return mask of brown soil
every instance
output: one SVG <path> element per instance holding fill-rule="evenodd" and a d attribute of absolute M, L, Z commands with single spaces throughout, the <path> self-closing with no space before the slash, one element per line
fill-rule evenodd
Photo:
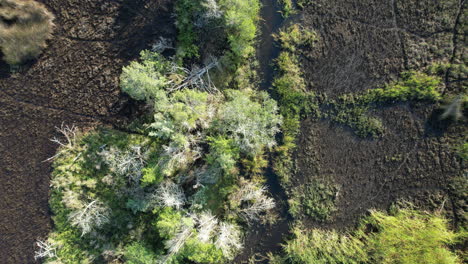
<path fill-rule="evenodd" d="M 117 125 L 125 121 L 130 111 L 128 99 L 120 93 L 118 85 L 121 68 L 131 59 L 136 58 L 140 50 L 146 48 L 160 36 L 174 35 L 173 21 L 170 16 L 170 0 L 41 0 L 54 14 L 56 27 L 53 39 L 49 41 L 49 46 L 39 58 L 17 73 L 10 75 L 8 65 L 2 62 L 0 66 L 0 234 L 0 263 L 34 263 L 34 241 L 39 238 L 45 238 L 51 227 L 50 213 L 48 207 L 49 178 L 51 164 L 43 161 L 52 156 L 58 147 L 48 139 L 58 135 L 55 126 L 76 124 L 80 129 L 100 124 L 110 124 Z"/>
<path fill-rule="evenodd" d="M 437 120 L 437 105 L 425 103 L 403 103 L 379 107 L 370 114 L 381 119 L 386 129 L 385 135 L 379 139 L 359 139 L 348 129 L 327 120 L 308 119 L 303 122 L 296 155 L 298 168 L 295 183 L 301 184 L 315 177 L 332 176 L 340 187 L 338 198 L 338 210 L 329 223 L 321 224 L 310 221 L 310 225 L 331 228 L 351 228 L 367 210 L 373 208 L 386 209 L 397 200 L 406 199 L 433 209 L 443 206 L 456 222 L 457 216 L 451 215 L 452 198 L 446 188 L 453 177 L 462 175 L 466 168 L 455 154 L 454 147 L 462 142 L 466 131 L 466 121 L 456 124 L 442 123 Z M 321 38 L 319 46 L 307 53 L 303 60 L 304 69 L 307 80 L 313 84 L 312 89 L 333 98 L 346 93 L 355 93 L 378 87 L 397 77 L 399 72 L 410 69 L 420 69 L 436 61 L 462 62 L 465 46 L 465 35 L 461 28 L 464 20 L 464 1 L 426 1 L 391 0 L 341 1 L 319 0 L 314 2 L 301 14 L 300 23 L 317 31 Z M 449 77 L 444 79 L 446 86 L 445 92 L 452 94 L 459 92 L 467 80 Z M 450 72 L 445 76 L 452 76 Z"/>

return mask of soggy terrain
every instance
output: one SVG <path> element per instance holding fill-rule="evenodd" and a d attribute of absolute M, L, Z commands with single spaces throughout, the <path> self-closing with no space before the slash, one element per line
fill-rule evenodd
<path fill-rule="evenodd" d="M 123 65 L 136 57 L 141 49 L 145 48 L 161 35 L 169 35 L 174 33 L 170 15 L 170 1 L 144 1 L 110 0 L 96 1 L 52 0 L 42 1 L 55 16 L 56 27 L 53 39 L 49 40 L 49 46 L 39 58 L 16 74 L 11 74 L 7 65 L 2 63 L 0 82 L 0 209 L 0 263 L 33 263 L 34 241 L 46 236 L 51 227 L 51 223 L 48 206 L 50 163 L 43 161 L 54 155 L 57 145 L 49 140 L 58 134 L 55 128 L 63 124 L 70 125 L 74 124 L 81 128 L 90 127 L 101 124 L 119 125 L 131 111 L 118 87 L 120 71 Z"/>
<path fill-rule="evenodd" d="M 1 263 L 33 263 L 34 240 L 46 236 L 51 227 L 48 199 L 50 163 L 43 161 L 53 155 L 57 146 L 50 141 L 61 124 L 74 124 L 81 128 L 103 125 L 119 126 L 127 121 L 134 111 L 127 97 L 123 96 L 118 87 L 121 67 L 161 36 L 173 36 L 175 31 L 171 14 L 171 0 L 128 0 L 41 0 L 56 15 L 54 37 L 38 60 L 12 74 L 2 61 L 0 71 L 0 249 Z M 313 91 L 331 98 L 348 93 L 355 93 L 379 87 L 397 78 L 398 74 L 405 70 L 422 68 L 439 61 L 461 64 L 465 63 L 466 29 L 466 1 L 366 0 L 313 0 L 306 8 L 284 22 L 278 12 L 280 6 L 264 1 L 262 28 L 259 44 L 260 75 L 263 79 L 262 88 L 268 89 L 274 74 L 270 62 L 279 54 L 271 36 L 283 23 L 298 23 L 317 32 L 321 39 L 315 48 L 304 52 L 301 61 L 305 77 Z M 379 139 L 361 139 L 348 128 L 324 119 L 309 118 L 303 121 L 296 151 L 297 172 L 293 180 L 295 186 L 320 177 L 332 177 L 339 187 L 337 210 L 329 222 L 319 223 L 306 219 L 310 226 L 344 229 L 351 228 L 369 208 L 387 209 L 397 199 L 406 199 L 432 209 L 444 208 L 452 218 L 455 225 L 461 221 L 455 204 L 460 204 L 447 188 L 453 177 L 462 175 L 467 168 L 455 154 L 454 147 L 463 142 L 466 132 L 466 123 L 448 124 L 437 120 L 437 106 L 432 104 L 408 102 L 377 107 L 371 114 L 381 119 L 385 128 L 385 134 Z M 270 188 L 281 205 L 281 221 L 270 227 L 254 227 L 246 239 L 246 250 L 234 263 L 245 263 L 254 253 L 261 261 L 267 251 L 278 251 L 288 229 L 289 220 L 285 195 L 274 175 L 268 170 Z M 456 74 L 450 69 L 444 73 L 445 93 L 458 94 L 466 85 L 466 77 Z"/>
<path fill-rule="evenodd" d="M 439 121 L 439 106 L 422 102 L 408 102 L 378 106 L 369 113 L 381 120 L 385 129 L 384 135 L 378 139 L 360 138 L 349 128 L 325 119 L 311 117 L 303 121 L 294 156 L 297 168 L 290 191 L 313 180 L 331 178 L 338 187 L 336 210 L 327 222 L 318 222 L 306 217 L 303 222 L 310 227 L 335 228 L 339 230 L 349 230 L 371 209 L 387 209 L 397 201 L 408 201 L 431 210 L 443 210 L 454 226 L 460 226 L 465 220 L 462 214 L 466 209 L 466 200 L 453 194 L 449 187 L 454 177 L 463 177 L 467 167 L 456 154 L 455 147 L 466 141 L 466 122 L 454 123 Z M 302 69 L 311 90 L 325 98 L 335 98 L 344 94 L 357 93 L 383 86 L 387 83 L 398 78 L 399 73 L 408 70 L 419 70 L 438 62 L 448 62 L 458 65 L 466 64 L 465 49 L 466 1 L 402 1 L 396 0 L 342 1 L 312 1 L 301 11 L 285 20 L 284 25 L 297 23 L 318 33 L 320 39 L 315 48 L 303 52 L 301 59 Z M 268 250 L 277 251 L 279 242 L 287 236 L 287 224 L 292 224 L 291 217 L 285 216 L 277 225 L 264 229 L 259 229 L 248 237 L 247 254 L 239 258 L 245 263 L 252 254 L 262 263 L 267 263 L 263 257 Z M 466 86 L 466 76 L 450 68 L 442 74 L 446 94 L 459 94 Z M 274 181 L 269 181 L 272 192 L 283 198 Z M 271 25 L 280 24 L 276 20 L 267 25 L 265 31 L 271 31 Z M 265 79 L 269 82 L 271 68 L 267 68 Z M 284 200 L 279 203 L 287 207 Z M 272 59 L 278 54 L 272 53 Z"/>
<path fill-rule="evenodd" d="M 303 123 L 297 151 L 298 169 L 297 182 L 303 182 L 316 177 L 331 176 L 340 187 L 338 195 L 338 209 L 332 221 L 325 225 L 331 227 L 349 227 L 370 208 L 385 209 L 399 199 L 420 201 L 432 208 L 443 206 L 450 212 L 453 202 L 447 188 L 452 178 L 463 174 L 465 168 L 453 148 L 462 143 L 466 129 L 466 124 L 451 124 L 440 122 L 437 117 L 437 106 L 432 104 L 408 102 L 377 107 L 371 114 L 381 119 L 386 130 L 380 139 L 362 139 L 357 137 L 348 129 L 327 120 L 307 120 Z M 320 36 L 319 46 L 308 52 L 303 59 L 304 72 L 313 90 L 332 98 L 345 94 L 381 87 L 405 70 L 418 70 L 437 62 L 465 63 L 466 34 L 463 30 L 465 18 L 465 1 L 371 1 L 313 1 L 302 13 L 299 23 L 316 30 Z M 453 70 L 449 69 L 445 74 L 445 93 L 457 94 L 466 84 L 466 76 L 453 76 Z"/>

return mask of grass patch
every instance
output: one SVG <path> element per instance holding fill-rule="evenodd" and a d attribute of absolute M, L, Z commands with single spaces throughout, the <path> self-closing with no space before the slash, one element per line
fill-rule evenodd
<path fill-rule="evenodd" d="M 282 5 L 282 11 L 281 13 L 284 18 L 286 18 L 295 13 L 294 4 L 292 0 L 280 0 L 280 4 Z"/>
<path fill-rule="evenodd" d="M 292 197 L 288 200 L 289 206 L 289 211 L 292 216 L 297 219 L 303 218 L 305 216 L 310 216 L 313 220 L 321 222 L 329 220 L 333 212 L 337 210 L 336 206 L 337 194 L 340 188 L 329 179 L 315 179 L 292 190 Z"/>
<path fill-rule="evenodd" d="M 303 73 L 299 61 L 299 54 L 302 48 L 311 48 L 318 40 L 317 35 L 313 32 L 297 25 L 293 25 L 279 32 L 274 38 L 281 44 L 282 51 L 276 61 L 277 75 L 273 82 L 273 95 L 278 101 L 281 113 L 284 119 L 280 144 L 276 149 L 277 156 L 276 156 L 273 164 L 275 171 L 281 180 L 282 184 L 286 185 L 290 183 L 290 177 L 293 173 L 294 167 L 294 162 L 292 158 L 292 154 L 296 146 L 295 141 L 300 128 L 300 120 L 306 116 L 314 113 L 318 115 L 318 105 L 314 93 L 307 90 L 307 85 L 303 77 Z"/>
<path fill-rule="evenodd" d="M 52 37 L 53 25 L 53 15 L 40 3 L 34 1 L 0 0 L 0 47 L 4 55 L 3 59 L 10 65 L 18 65 L 35 58 L 39 55 L 46 46 L 46 40 Z"/>
<path fill-rule="evenodd" d="M 284 255 L 273 257 L 274 263 L 299 264 L 319 263 L 330 264 L 387 263 L 412 264 L 416 263 L 439 264 L 461 264 L 461 259 L 448 247 L 466 239 L 466 232 L 455 233 L 449 229 L 447 220 L 439 215 L 408 209 L 400 209 L 390 214 L 372 210 L 371 215 L 362 220 L 361 225 L 353 232 L 345 234 L 327 230 L 315 229 L 307 230 L 297 225 L 293 230 L 293 238 L 284 245 Z"/>
<path fill-rule="evenodd" d="M 380 137 L 384 132 L 384 128 L 380 120 L 368 115 L 369 110 L 376 107 L 378 103 L 390 104 L 398 102 L 415 101 L 437 101 L 441 99 L 440 89 L 442 82 L 440 78 L 422 72 L 412 71 L 402 73 L 400 79 L 387 85 L 383 88 L 372 89 L 360 94 L 348 94 L 341 96 L 336 100 L 329 100 L 326 105 L 324 116 L 334 121 L 348 126 L 353 129 L 358 136 L 363 137 Z"/>

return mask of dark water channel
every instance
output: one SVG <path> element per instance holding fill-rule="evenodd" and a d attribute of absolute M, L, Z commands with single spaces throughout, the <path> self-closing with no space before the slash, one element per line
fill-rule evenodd
<path fill-rule="evenodd" d="M 277 33 L 284 21 L 284 20 L 280 12 L 281 10 L 281 4 L 276 0 L 261 0 L 262 5 L 261 14 L 261 33 L 259 37 L 259 43 L 257 49 L 257 57 L 260 64 L 259 73 L 262 80 L 260 84 L 260 89 L 268 91 L 274 78 L 274 72 L 273 65 L 274 61 L 278 56 L 280 52 L 280 47 L 275 44 L 272 34 Z"/>
<path fill-rule="evenodd" d="M 246 236 L 244 253 L 240 255 L 235 259 L 234 263 L 248 263 L 249 258 L 254 256 L 258 263 L 269 263 L 265 257 L 268 252 L 276 253 L 280 250 L 284 237 L 288 234 L 290 218 L 287 211 L 287 197 L 285 191 L 280 185 L 278 177 L 273 171 L 272 166 L 269 166 L 265 174 L 267 178 L 267 185 L 277 204 L 279 219 L 276 224 L 270 225 L 257 225 L 250 228 L 251 232 Z M 260 86 L 260 90 L 271 92 L 271 87 L 275 74 L 274 65 L 274 61 L 278 56 L 280 52 L 280 48 L 275 42 L 272 34 L 277 33 L 285 21 L 280 13 L 281 7 L 277 0 L 261 0 L 262 5 L 261 14 L 259 42 L 257 48 L 257 56 L 259 63 L 259 67 L 258 72 L 261 79 Z"/>

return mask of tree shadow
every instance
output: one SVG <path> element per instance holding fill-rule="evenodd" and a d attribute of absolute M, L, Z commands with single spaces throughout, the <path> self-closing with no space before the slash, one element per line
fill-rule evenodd
<path fill-rule="evenodd" d="M 433 137 L 439 137 L 443 136 L 451 125 L 456 123 L 457 122 L 452 119 L 441 119 L 442 114 L 444 110 L 439 108 L 435 108 L 437 109 L 434 109 L 429 117 L 425 123 L 425 129 L 424 131 L 426 136 Z"/>
<path fill-rule="evenodd" d="M 116 50 L 118 50 L 118 57 L 129 60 L 137 58 L 141 50 L 149 48 L 158 38 L 162 36 L 170 38 L 175 38 L 176 34 L 176 30 L 173 15 L 173 1 L 165 0 L 120 0 L 121 4 L 114 26 L 117 30 L 118 39 L 114 43 Z"/>

